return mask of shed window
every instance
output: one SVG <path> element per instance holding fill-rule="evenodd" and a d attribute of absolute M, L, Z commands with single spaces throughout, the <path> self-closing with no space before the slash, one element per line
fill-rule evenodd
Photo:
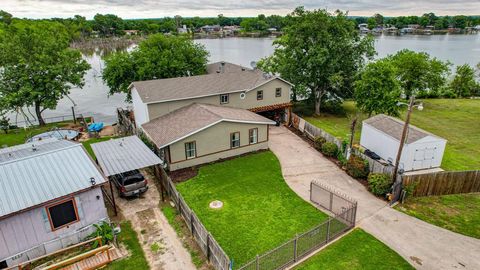
<path fill-rule="evenodd" d="M 56 230 L 60 228 L 79 221 L 79 219 L 74 199 L 69 200 L 52 206 L 47 207 L 48 214 L 51 224 L 52 230 Z"/>
<path fill-rule="evenodd" d="M 186 144 L 185 142 L 185 146 L 186 158 L 188 159 L 195 158 L 196 156 L 196 143 L 194 142 L 187 142 Z"/>
<path fill-rule="evenodd" d="M 229 95 L 227 94 L 224 94 L 220 95 L 220 102 L 221 104 L 225 104 L 229 103 Z"/>
<path fill-rule="evenodd" d="M 257 100 L 263 100 L 263 90 L 258 90 L 257 93 Z"/>
<path fill-rule="evenodd" d="M 252 144 L 256 144 L 258 141 L 258 129 L 256 128 L 254 128 L 249 130 L 249 143 Z"/>
<path fill-rule="evenodd" d="M 235 133 L 231 133 L 231 148 L 236 148 L 240 146 L 240 133 L 238 132 L 233 132 Z"/>
<path fill-rule="evenodd" d="M 277 97 L 281 97 L 282 93 L 282 88 L 276 88 L 275 92 L 275 96 Z"/>

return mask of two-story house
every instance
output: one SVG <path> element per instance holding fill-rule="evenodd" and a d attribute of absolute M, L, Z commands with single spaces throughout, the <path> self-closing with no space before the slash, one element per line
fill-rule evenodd
<path fill-rule="evenodd" d="M 268 148 L 268 125 L 276 123 L 271 120 L 288 121 L 290 114 L 290 92 L 292 85 L 288 82 L 280 78 L 266 74 L 257 69 L 251 69 L 225 62 L 219 62 L 207 65 L 207 74 L 203 75 L 146 81 L 134 82 L 130 85 L 136 127 L 144 132 L 161 151 L 166 162 L 172 170 L 188 167 L 257 150 Z"/>

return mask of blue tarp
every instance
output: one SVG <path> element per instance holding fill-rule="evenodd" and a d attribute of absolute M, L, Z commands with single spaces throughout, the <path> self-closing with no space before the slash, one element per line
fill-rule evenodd
<path fill-rule="evenodd" d="M 98 132 L 102 130 L 104 125 L 103 123 L 93 123 L 89 125 L 88 130 L 90 132 Z"/>

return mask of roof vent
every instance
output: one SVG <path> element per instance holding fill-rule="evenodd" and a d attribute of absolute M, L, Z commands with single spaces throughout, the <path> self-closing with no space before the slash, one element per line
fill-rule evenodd
<path fill-rule="evenodd" d="M 33 144 L 32 145 L 32 151 L 35 152 L 38 150 L 36 146 Z"/>

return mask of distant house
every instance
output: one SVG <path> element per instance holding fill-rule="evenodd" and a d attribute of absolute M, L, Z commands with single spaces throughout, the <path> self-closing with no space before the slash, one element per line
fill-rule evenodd
<path fill-rule="evenodd" d="M 257 69 L 252 69 L 225 62 L 219 62 L 207 65 L 207 74 L 203 75 L 165 79 L 133 82 L 129 88 L 131 92 L 136 127 L 141 129 L 143 124 L 182 107 L 194 103 L 200 103 L 245 109 L 273 118 L 277 115 L 282 120 L 288 120 L 291 106 L 290 95 L 292 84 L 279 77 L 268 75 Z"/>
<path fill-rule="evenodd" d="M 188 33 L 188 29 L 187 29 L 186 25 L 184 25 L 180 28 L 177 28 L 177 32 L 181 34 L 183 34 Z"/>
<path fill-rule="evenodd" d="M 176 170 L 222 159 L 268 148 L 268 135 L 269 125 L 276 124 L 273 121 L 247 110 L 214 105 L 194 103 L 168 113 L 142 125 L 143 132 L 160 150 L 161 156 L 166 162 L 170 171 Z"/>
<path fill-rule="evenodd" d="M 205 25 L 200 28 L 201 30 L 202 31 L 206 33 L 218 32 L 222 30 L 222 27 L 219 25 Z"/>
<path fill-rule="evenodd" d="M 139 33 L 139 30 L 124 30 L 125 34 L 129 36 L 136 35 Z"/>
<path fill-rule="evenodd" d="M 0 269 L 6 268 L 52 252 L 81 241 L 95 230 L 92 224 L 108 219 L 101 189 L 106 180 L 81 144 L 64 140 L 48 139 L 38 142 L 0 149 Z"/>
<path fill-rule="evenodd" d="M 405 171 L 410 171 L 436 168 L 440 167 L 442 161 L 443 155 L 447 141 L 446 140 L 412 125 L 409 125 L 407 136 L 400 161 L 399 168 Z M 364 148 L 376 153 L 384 160 L 394 165 L 398 151 L 404 125 L 404 122 L 396 118 L 380 114 L 363 121 L 360 145 Z"/>

